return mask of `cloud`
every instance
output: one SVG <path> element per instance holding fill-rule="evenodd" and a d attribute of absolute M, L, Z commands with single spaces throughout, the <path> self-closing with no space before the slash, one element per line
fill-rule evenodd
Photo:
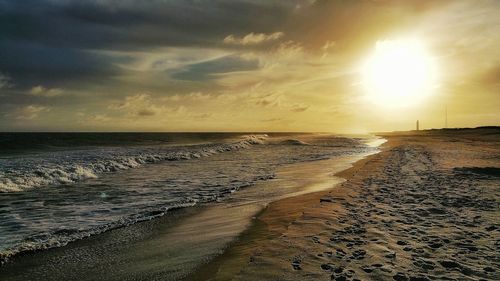
<path fill-rule="evenodd" d="M 148 117 L 156 115 L 164 109 L 162 106 L 158 106 L 153 100 L 151 96 L 143 93 L 125 97 L 124 101 L 117 103 L 111 104 L 109 108 L 114 110 L 125 111 L 129 116 L 144 117 Z"/>
<path fill-rule="evenodd" d="M 274 107 L 273 111 L 274 110 L 278 110 L 279 108 L 288 110 L 294 112 L 303 112 L 309 109 L 310 106 L 302 103 L 294 103 L 287 99 L 286 95 L 278 93 L 270 93 L 272 94 L 258 95 L 252 98 L 256 100 L 255 105 L 266 108 L 267 107 Z"/>
<path fill-rule="evenodd" d="M 210 113 L 201 113 L 199 114 L 192 114 L 191 117 L 195 119 L 205 119 L 210 118 L 214 115 Z"/>
<path fill-rule="evenodd" d="M 0 89 L 4 88 L 8 88 L 12 86 L 10 77 L 6 75 L 5 75 L 0 72 Z"/>
<path fill-rule="evenodd" d="M 50 110 L 48 107 L 37 105 L 29 105 L 17 109 L 15 113 L 14 114 L 15 119 L 24 120 L 29 120 L 34 119 L 38 117 L 40 113 L 49 111 Z"/>
<path fill-rule="evenodd" d="M 94 83 L 121 72 L 121 70 L 116 64 L 121 61 L 126 60 L 119 56 L 112 56 L 98 52 L 90 52 L 80 49 L 73 49 L 62 46 L 55 47 L 28 41 L 2 40 L 0 43 L 0 64 L 5 71 L 16 81 L 16 85 L 23 87 L 34 85 L 48 85 L 62 87 L 60 86 L 71 85 L 76 82 L 91 81 Z M 2 27 L 0 27 L 0 32 L 2 32 Z"/>
<path fill-rule="evenodd" d="M 257 100 L 255 104 L 259 106 L 266 107 L 270 106 L 271 107 L 279 106 L 280 105 L 280 101 L 279 98 L 263 98 L 258 100 Z"/>
<path fill-rule="evenodd" d="M 326 58 L 329 54 L 329 51 L 334 48 L 336 47 L 337 43 L 334 41 L 326 41 L 324 45 L 321 48 L 321 49 L 323 53 L 322 58 Z"/>
<path fill-rule="evenodd" d="M 485 74 L 482 75 L 482 81 L 483 81 L 488 84 L 496 85 L 500 85 L 500 63 L 489 69 L 487 70 Z"/>
<path fill-rule="evenodd" d="M 56 88 L 49 89 L 40 85 L 32 88 L 29 93 L 30 95 L 42 97 L 49 97 L 47 98 L 59 96 L 63 94 L 63 90 Z"/>
<path fill-rule="evenodd" d="M 38 126 L 51 129 L 73 129 L 74 120 L 63 118 L 83 110 L 89 122 L 108 120 L 106 129 L 121 128 L 147 129 L 249 130 L 267 118 L 283 118 L 284 122 L 263 123 L 261 129 L 282 129 L 293 116 L 307 128 L 333 121 L 336 116 L 359 106 L 360 88 L 351 86 L 355 79 L 353 70 L 375 41 L 388 37 L 412 34 L 423 37 L 442 62 L 447 81 L 467 81 L 492 85 L 497 89 L 499 73 L 494 64 L 498 61 L 497 1 L 448 1 L 414 0 L 401 1 L 289 0 L 155 0 L 149 1 L 127 0 L 26 0 L 20 1 L 0 0 L 0 72 L 0 112 L 11 112 L 10 117 L 0 121 L 0 129 L 20 127 L 23 122 L 12 122 L 16 111 L 22 120 L 41 115 Z M 328 104 L 346 104 L 338 114 L 325 113 Z M 477 100 L 494 107 L 482 93 L 484 86 L 477 86 Z M 40 107 L 50 106 L 50 115 Z M 349 73 L 339 79 L 335 78 L 340 73 Z M 452 59 L 445 56 L 449 53 L 455 54 Z M 480 81 L 471 81 L 475 78 L 485 78 Z M 202 122 L 204 118 L 210 118 L 210 122 Z M 259 82 L 263 86 L 253 89 Z M 338 123 L 347 119 L 338 118 Z"/>
<path fill-rule="evenodd" d="M 128 96 L 120 102 L 116 102 L 110 105 L 109 109 L 116 111 L 118 113 L 124 113 L 124 115 L 114 115 L 113 120 L 117 122 L 132 124 L 142 124 L 151 126 L 150 120 L 154 120 L 156 126 L 162 126 L 164 122 L 179 124 L 193 121 L 198 122 L 205 121 L 217 115 L 215 112 L 207 112 L 209 107 L 213 105 L 214 99 L 208 99 L 209 95 L 204 94 L 196 92 L 185 95 L 178 95 L 175 99 L 159 97 L 144 93 Z M 148 118 L 154 116 L 154 119 Z M 197 101 L 198 104 L 192 103 Z"/>
<path fill-rule="evenodd" d="M 309 107 L 308 105 L 300 104 L 295 104 L 291 106 L 290 110 L 294 112 L 302 112 L 306 111 Z"/>
<path fill-rule="evenodd" d="M 79 112 L 76 114 L 78 118 L 78 123 L 88 125 L 100 124 L 108 122 L 112 120 L 110 117 L 105 114 L 89 114 L 91 115 L 81 112 Z"/>
<path fill-rule="evenodd" d="M 275 122 L 283 120 L 282 118 L 270 118 L 268 119 L 263 119 L 260 121 L 265 122 Z"/>
<path fill-rule="evenodd" d="M 215 97 L 212 96 L 212 95 L 200 92 L 190 92 L 192 93 L 182 94 L 176 94 L 168 96 L 162 97 L 161 96 L 161 101 L 170 103 L 171 102 L 185 102 L 194 103 L 205 102 Z"/>
<path fill-rule="evenodd" d="M 128 0 L 124 1 L 108 0 L 90 1 L 68 0 L 28 0 L 18 1 L 0 0 L 0 33 L 3 37 L 0 41 L 0 66 L 15 82 L 22 89 L 36 85 L 72 90 L 83 85 L 89 88 L 100 86 L 119 87 L 114 78 L 129 74 L 121 66 L 129 62 L 139 53 L 146 54 L 162 50 L 166 52 L 178 54 L 178 50 L 191 48 L 202 54 L 208 53 L 208 49 L 228 50 L 236 46 L 221 43 L 221 39 L 230 34 L 249 34 L 244 42 L 254 42 L 262 37 L 269 38 L 281 37 L 280 33 L 275 32 L 286 20 L 288 15 L 295 13 L 297 5 L 307 4 L 307 0 L 291 0 L 287 1 L 275 0 L 229 0 L 207 1 L 192 0 L 144 1 Z M 172 62 L 168 60 L 159 62 L 152 67 L 161 68 L 172 66 Z M 193 58 L 183 58 L 183 65 Z M 180 73 L 180 77 L 189 76 L 189 73 Z M 256 30 L 263 33 L 251 33 Z M 259 14 L 259 21 L 254 16 Z M 173 51 L 165 49 L 178 49 Z"/>
<path fill-rule="evenodd" d="M 263 89 L 258 88 L 262 88 L 262 84 L 258 84 L 257 88 L 256 88 L 258 92 L 253 97 L 251 96 L 255 101 L 255 105 L 263 107 L 278 107 L 282 105 L 282 98 L 281 94 L 273 92 L 269 93 L 266 93 L 262 94 Z"/>
<path fill-rule="evenodd" d="M 138 111 L 137 110 L 137 115 L 140 116 L 152 116 L 156 115 L 157 112 L 153 110 L 149 109 L 142 109 Z"/>
<path fill-rule="evenodd" d="M 244 45 L 255 45 L 260 44 L 266 42 L 278 40 L 284 36 L 284 32 L 276 32 L 268 34 L 262 33 L 254 33 L 252 32 L 242 37 L 238 37 L 233 35 L 229 35 L 224 38 L 223 42 L 227 44 Z"/>
<path fill-rule="evenodd" d="M 304 53 L 304 49 L 303 46 L 299 43 L 292 41 L 287 41 L 280 44 L 275 52 L 274 52 L 278 59 L 282 61 L 288 59 L 288 60 L 293 59 L 300 59 L 300 55 L 301 57 Z M 295 63 L 297 62 L 296 60 Z"/>
<path fill-rule="evenodd" d="M 236 55 L 229 55 L 198 63 L 188 65 L 181 70 L 172 74 L 171 77 L 178 80 L 199 81 L 214 79 L 220 74 L 224 74 L 232 72 L 255 70 L 259 68 L 259 61 L 256 59 L 246 59 Z"/>

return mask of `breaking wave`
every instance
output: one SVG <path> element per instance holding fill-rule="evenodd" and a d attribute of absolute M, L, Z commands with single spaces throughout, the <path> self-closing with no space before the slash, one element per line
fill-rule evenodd
<path fill-rule="evenodd" d="M 303 141 L 295 139 L 290 139 L 282 141 L 281 140 L 280 144 L 287 145 L 309 145 L 309 144 Z"/>
<path fill-rule="evenodd" d="M 108 146 L 74 146 L 62 149 L 48 149 L 41 152 L 29 150 L 24 154 L 7 154 L 0 157 L 0 212 L 0 236 L 3 240 L 0 246 L 0 265 L 17 254 L 63 246 L 73 241 L 162 216 L 173 210 L 210 202 L 222 201 L 236 191 L 259 182 L 274 178 L 276 168 L 287 164 L 325 159 L 338 156 L 359 155 L 373 150 L 358 140 L 326 135 L 301 135 L 299 139 L 285 135 L 254 135 L 239 135 L 215 139 L 194 138 L 179 142 L 124 146 L 114 142 Z M 151 165 L 145 169 L 133 169 L 151 163 L 162 163 L 157 165 Z M 187 162 L 178 160 L 200 159 Z M 87 182 L 80 182 L 87 179 L 97 179 Z M 128 170 L 125 174 L 118 172 Z M 230 151 L 239 152 L 225 154 Z"/>
<path fill-rule="evenodd" d="M 64 246 L 73 241 L 78 240 L 95 235 L 103 233 L 107 231 L 124 227 L 140 222 L 150 220 L 164 215 L 169 211 L 194 206 L 198 203 L 194 200 L 183 203 L 180 203 L 159 209 L 132 215 L 128 217 L 124 217 L 110 223 L 83 230 L 73 229 L 62 229 L 29 237 L 19 244 L 6 250 L 0 252 L 0 266 L 6 263 L 12 257 L 18 254 L 59 247 Z"/>
<path fill-rule="evenodd" d="M 83 180 L 97 178 L 99 174 L 113 172 L 135 168 L 145 164 L 156 163 L 162 161 L 174 161 L 208 157 L 215 154 L 248 148 L 253 145 L 259 144 L 263 144 L 267 137 L 264 133 L 263 135 L 252 135 L 244 136 L 241 140 L 232 143 L 185 147 L 185 150 L 181 150 L 160 152 L 157 151 L 153 152 L 144 151 L 136 155 L 122 155 L 112 156 L 107 159 L 94 159 L 87 163 L 69 163 L 44 166 L 37 166 L 27 171 L 16 171 L 14 168 L 9 171 L 0 171 L 0 192 L 12 192 L 21 191 L 37 187 L 49 185 L 58 185 L 74 183 Z"/>

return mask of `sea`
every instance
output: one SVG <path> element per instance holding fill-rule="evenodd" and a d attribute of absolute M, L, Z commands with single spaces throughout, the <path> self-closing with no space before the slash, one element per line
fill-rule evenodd
<path fill-rule="evenodd" d="M 351 156 L 368 155 L 377 151 L 376 143 L 381 140 L 373 136 L 346 136 L 330 134 L 292 133 L 0 133 L 0 259 L 3 264 L 17 254 L 64 246 L 73 241 L 160 217 L 168 216 L 176 210 L 208 204 L 223 203 L 244 188 L 275 179 L 278 168 L 288 165 Z M 266 196 L 266 190 L 258 190 L 258 195 Z M 284 189 L 282 193 L 291 192 Z"/>

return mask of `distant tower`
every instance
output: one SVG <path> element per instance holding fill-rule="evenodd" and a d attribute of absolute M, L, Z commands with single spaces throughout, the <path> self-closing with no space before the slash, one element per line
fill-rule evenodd
<path fill-rule="evenodd" d="M 419 131 L 419 120 L 417 120 L 416 123 L 416 130 Z"/>
<path fill-rule="evenodd" d="M 447 111 L 447 106 L 445 106 L 445 128 L 448 128 L 448 124 Z"/>

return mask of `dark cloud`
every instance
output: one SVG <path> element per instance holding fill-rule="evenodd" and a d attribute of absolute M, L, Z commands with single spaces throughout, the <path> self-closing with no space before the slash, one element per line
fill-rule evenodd
<path fill-rule="evenodd" d="M 97 51 L 148 51 L 162 47 L 213 47 L 231 49 L 267 49 L 269 44 L 279 44 L 278 40 L 268 40 L 262 44 L 223 44 L 224 38 L 244 38 L 250 34 L 259 35 L 279 34 L 285 40 L 292 39 L 304 45 L 321 48 L 326 40 L 338 40 L 344 35 L 362 37 L 364 33 L 373 31 L 365 27 L 377 25 L 366 24 L 380 19 L 371 12 L 374 6 L 384 10 L 385 5 L 361 0 L 346 1 L 302 0 L 285 1 L 273 0 L 153 0 L 149 1 L 117 0 L 26 0 L 20 1 L 0 0 L 0 32 L 3 40 L 0 44 L 0 71 L 12 77 L 15 85 L 27 87 L 40 84 L 55 88 L 81 80 L 96 83 L 95 79 L 104 79 L 120 74 L 120 69 L 116 66 L 117 57 L 101 55 Z M 208 79 L 208 75 L 198 74 L 198 68 L 218 66 L 203 64 L 176 75 L 178 79 L 192 80 L 197 78 Z M 393 11 L 392 5 L 383 15 L 402 15 L 388 17 L 386 25 L 395 22 L 391 19 L 409 16 L 402 9 Z M 416 7 L 425 6 L 419 1 L 410 0 L 409 4 L 401 5 L 411 12 Z M 235 60 L 238 69 L 242 67 L 241 62 Z"/>
<path fill-rule="evenodd" d="M 189 80 L 194 81 L 207 80 L 215 78 L 217 74 L 221 74 L 238 71 L 245 71 L 258 69 L 259 65 L 258 60 L 252 59 L 253 60 L 245 59 L 241 58 L 237 56 L 227 56 L 195 64 L 188 65 L 184 70 L 175 73 L 171 75 L 172 78 L 180 80 Z"/>
<path fill-rule="evenodd" d="M 116 1 L 112 0 L 96 1 L 64 1 L 30 0 L 18 1 L 0 0 L 2 11 L 0 18 L 0 30 L 4 37 L 10 39 L 34 41 L 49 45 L 68 46 L 76 48 L 105 49 L 118 49 L 129 50 L 133 48 L 145 48 L 165 46 L 178 46 L 215 44 L 231 33 L 267 32 L 274 31 L 276 27 L 284 24 L 287 15 L 293 11 L 297 2 L 304 1 L 248 1 L 222 0 L 210 1 L 206 0 L 140 1 Z M 259 20 L 254 20 L 258 16 Z"/>
<path fill-rule="evenodd" d="M 273 33 L 285 24 L 287 17 L 302 0 L 287 1 L 269 0 L 174 0 L 168 1 L 158 0 L 144 1 L 122 0 L 83 1 L 75 0 L 26 0 L 20 1 L 0 0 L 0 72 L 11 77 L 13 82 L 17 87 L 26 89 L 35 85 L 43 85 L 49 87 L 60 87 L 77 82 L 98 83 L 119 74 L 121 70 L 116 65 L 118 59 L 127 59 L 98 53 L 104 51 L 149 51 L 156 48 L 178 46 L 240 48 L 237 46 L 226 46 L 222 40 L 229 35 L 242 36 L 252 32 Z M 194 69 L 178 76 L 188 79 L 198 70 Z M 212 67 L 208 64 L 197 67 Z M 243 67 L 240 62 L 235 68 Z M 201 74 L 201 78 L 209 77 Z"/>
<path fill-rule="evenodd" d="M 11 87 L 12 86 L 10 81 L 10 77 L 6 75 L 5 75 L 0 72 L 0 89 L 5 88 Z"/>
<path fill-rule="evenodd" d="M 32 42 L 26 42 L 5 40 L 0 43 L 0 66 L 1 70 L 9 75 L 17 86 L 24 87 L 30 87 L 36 85 L 44 85 L 52 87 L 59 86 L 80 80 L 99 79 L 104 76 L 108 76 L 118 72 L 120 70 L 113 64 L 119 59 L 112 57 L 86 52 L 82 50 L 76 49 L 53 47 Z"/>

